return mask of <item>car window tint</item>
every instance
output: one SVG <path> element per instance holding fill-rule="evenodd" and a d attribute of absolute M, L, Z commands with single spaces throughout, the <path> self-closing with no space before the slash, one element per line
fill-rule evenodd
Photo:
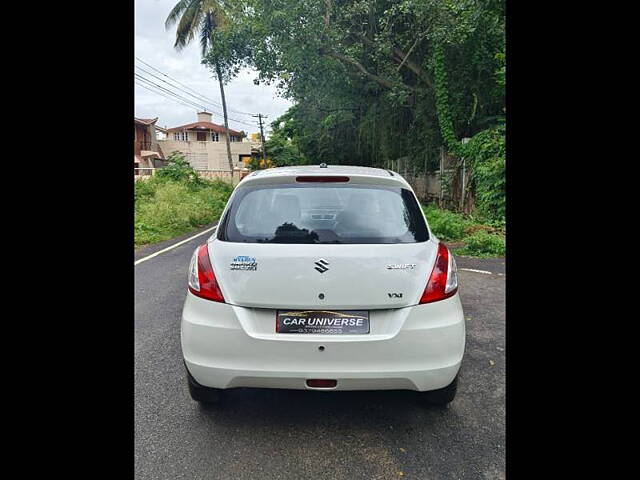
<path fill-rule="evenodd" d="M 398 187 L 376 186 L 277 185 L 267 186 L 239 187 L 219 230 L 218 239 L 235 242 L 268 243 L 409 243 L 422 242 L 428 240 L 428 233 L 422 214 L 413 194 L 408 190 Z"/>

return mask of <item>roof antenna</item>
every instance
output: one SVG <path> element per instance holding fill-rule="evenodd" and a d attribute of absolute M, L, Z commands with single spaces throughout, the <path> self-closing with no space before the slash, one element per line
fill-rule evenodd
<path fill-rule="evenodd" d="M 327 168 L 327 164 L 325 163 L 321 163 L 319 166 L 319 168 Z"/>

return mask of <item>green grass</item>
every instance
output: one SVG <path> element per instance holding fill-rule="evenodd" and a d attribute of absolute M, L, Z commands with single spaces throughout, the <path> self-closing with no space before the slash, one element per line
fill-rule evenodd
<path fill-rule="evenodd" d="M 200 180 L 196 182 L 186 181 L 179 181 L 155 176 L 151 179 L 135 182 L 135 225 L 134 242 L 137 247 L 170 239 L 216 221 L 219 217 L 233 189 L 231 185 L 222 181 L 214 181 Z"/>
<path fill-rule="evenodd" d="M 461 255 L 480 257 L 493 257 L 504 256 L 506 249 L 504 236 L 488 233 L 483 231 L 479 231 L 464 238 L 464 246 L 456 250 L 455 253 Z"/>
<path fill-rule="evenodd" d="M 464 243 L 463 247 L 455 249 L 455 254 L 478 257 L 487 257 L 504 256 L 506 251 L 505 242 L 504 222 L 487 222 L 482 219 L 442 209 L 432 205 L 426 206 L 422 205 L 431 229 L 438 238 L 446 242 L 460 242 Z"/>

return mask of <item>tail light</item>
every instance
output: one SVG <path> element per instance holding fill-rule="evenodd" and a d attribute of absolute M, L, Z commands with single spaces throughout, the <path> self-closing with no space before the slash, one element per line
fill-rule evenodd
<path fill-rule="evenodd" d="M 434 267 L 419 303 L 422 304 L 429 303 L 445 299 L 454 295 L 458 290 L 457 267 L 453 256 L 442 242 L 440 242 Z"/>
<path fill-rule="evenodd" d="M 192 257 L 189 269 L 189 291 L 196 296 L 210 300 L 224 303 L 225 301 L 214 273 L 209 256 L 207 243 L 197 248 Z"/>

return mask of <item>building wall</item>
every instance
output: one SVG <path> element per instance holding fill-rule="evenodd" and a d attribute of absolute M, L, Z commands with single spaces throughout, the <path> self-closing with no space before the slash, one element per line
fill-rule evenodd
<path fill-rule="evenodd" d="M 166 140 L 175 141 L 183 141 L 179 140 L 175 140 L 175 134 L 178 133 L 180 140 L 184 132 L 187 141 L 195 142 L 199 140 L 197 140 L 197 131 L 183 131 L 170 131 L 166 136 Z M 205 133 L 206 141 L 212 141 L 211 132 L 207 130 L 199 133 Z M 218 133 L 219 143 L 225 143 L 224 137 L 224 133 Z M 230 143 L 237 143 L 243 141 L 236 135 L 236 141 Z"/>
<path fill-rule="evenodd" d="M 152 146 L 152 150 L 157 151 L 157 136 L 155 126 L 155 124 L 153 124 L 148 127 L 148 132 L 149 142 L 150 142 Z"/>
<path fill-rule="evenodd" d="M 141 150 L 151 150 L 153 145 L 153 139 L 150 135 L 150 130 L 148 126 L 134 124 L 135 129 L 134 150 L 134 154 L 139 155 Z"/>
<path fill-rule="evenodd" d="M 199 170 L 228 170 L 228 164 L 225 139 L 223 134 L 219 134 L 219 142 L 208 141 L 204 142 L 200 141 L 188 141 L 186 142 L 173 140 L 173 132 L 169 132 L 169 136 L 167 140 L 158 141 L 166 159 L 173 151 L 179 151 L 185 154 L 186 158 L 193 167 Z M 239 157 L 241 155 L 251 155 L 251 144 L 248 142 L 231 142 L 230 145 L 234 167 L 242 167 L 244 166 Z M 188 132 L 191 138 L 195 139 L 195 132 Z"/>
<path fill-rule="evenodd" d="M 143 143 L 148 144 L 142 149 L 149 150 L 156 150 L 157 144 L 157 140 L 155 130 L 155 125 L 144 125 L 134 124 L 135 130 L 135 141 L 138 146 L 137 148 L 141 147 Z M 139 153 L 138 151 L 135 153 Z"/>

